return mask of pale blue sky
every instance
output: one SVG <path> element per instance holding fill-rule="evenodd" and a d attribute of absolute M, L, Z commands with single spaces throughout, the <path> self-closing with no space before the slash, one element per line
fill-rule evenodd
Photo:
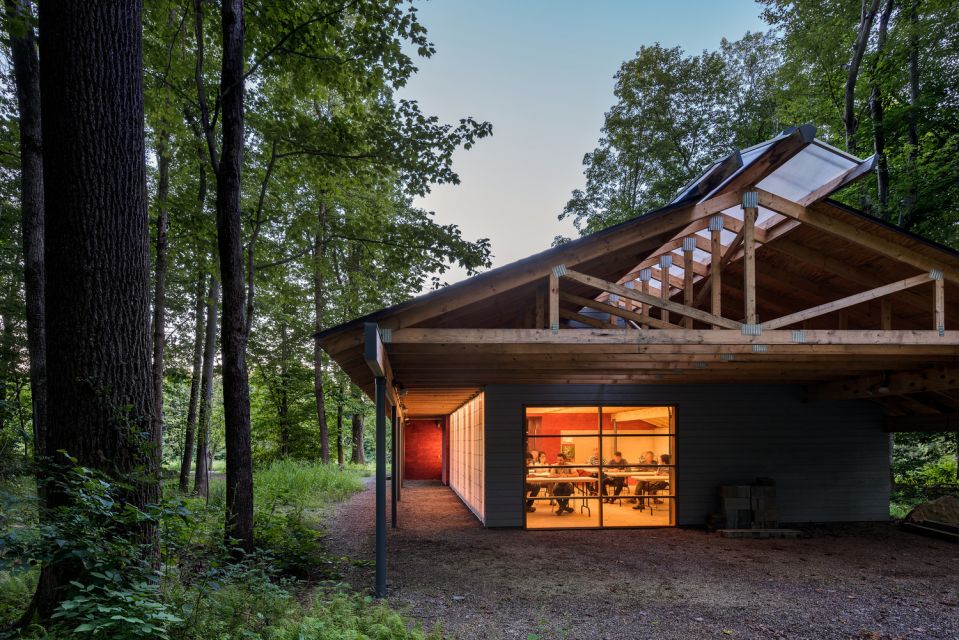
<path fill-rule="evenodd" d="M 400 95 L 419 100 L 425 111 L 452 123 L 465 114 L 493 123 L 494 134 L 469 151 L 456 152 L 454 167 L 463 182 L 458 186 L 439 186 L 417 204 L 435 212 L 438 222 L 459 224 L 467 238 L 490 237 L 496 267 L 547 248 L 556 234 L 577 235 L 570 222 L 556 220 L 572 190 L 583 185 L 582 158 L 597 142 L 605 111 L 613 104 L 613 76 L 623 61 L 634 56 L 641 45 L 657 42 L 694 52 L 717 49 L 722 38 L 737 39 L 747 31 L 765 30 L 760 7 L 754 0 L 512 0 L 436 0 L 419 4 L 419 15 L 438 51 L 432 59 L 418 60 L 419 71 Z M 458 273 L 445 276 L 451 282 L 463 277 Z"/>

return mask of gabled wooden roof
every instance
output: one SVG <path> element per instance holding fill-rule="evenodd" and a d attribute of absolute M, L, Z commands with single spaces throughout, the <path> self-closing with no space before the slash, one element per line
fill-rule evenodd
<path fill-rule="evenodd" d="M 828 199 L 830 195 L 871 171 L 873 159 L 860 160 L 815 139 L 808 124 L 716 162 L 662 209 L 317 334 L 323 348 L 369 394 L 373 377 L 363 357 L 364 324 L 376 323 L 382 332 L 393 384 L 407 391 L 399 402 L 408 416 L 446 415 L 489 383 L 664 383 L 758 381 L 812 384 L 855 380 L 953 364 L 959 357 L 959 337 L 950 331 L 959 310 L 959 254 Z"/>

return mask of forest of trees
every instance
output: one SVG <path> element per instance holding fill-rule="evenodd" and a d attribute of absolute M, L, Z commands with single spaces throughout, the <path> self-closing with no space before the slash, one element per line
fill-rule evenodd
<path fill-rule="evenodd" d="M 735 41 L 723 39 L 719 49 L 695 55 L 656 44 L 642 47 L 634 58 L 623 63 L 616 76 L 615 103 L 607 113 L 598 147 L 584 157 L 586 187 L 574 191 L 560 217 L 572 219 L 578 229 L 588 233 L 663 206 L 711 161 L 770 138 L 788 126 L 813 123 L 821 139 L 860 157 L 878 154 L 876 177 L 844 195 L 851 205 L 950 246 L 958 244 L 955 224 L 959 216 L 959 37 L 959 4 L 946 0 L 759 0 L 757 8 L 770 26 L 769 33 L 749 33 Z"/>
<path fill-rule="evenodd" d="M 45 509 L 74 504 L 72 473 L 83 468 L 123 484 L 115 498 L 139 515 L 168 497 L 170 477 L 181 495 L 207 495 L 211 472 L 226 473 L 222 531 L 234 556 L 255 550 L 253 469 L 278 460 L 298 459 L 328 464 L 366 461 L 368 402 L 311 338 L 316 331 L 443 285 L 443 274 L 454 265 L 472 274 L 491 266 L 489 240 L 464 238 L 456 225 L 441 225 L 412 201 L 437 184 L 458 182 L 451 156 L 492 134 L 492 124 L 469 117 L 446 124 L 397 94 L 416 70 L 415 59 L 435 52 L 414 6 L 403 0 L 262 2 L 187 0 L 111 3 L 5 1 L 3 16 L 4 52 L 0 105 L 0 476 L 36 472 Z M 959 5 L 949 0 L 762 0 L 758 9 L 771 27 L 696 55 L 656 44 L 644 47 L 616 73 L 615 96 L 596 149 L 585 157 L 586 182 L 562 212 L 585 234 L 659 207 L 712 159 L 770 137 L 788 125 L 813 122 L 825 140 L 858 155 L 879 154 L 876 177 L 847 197 L 877 216 L 955 247 L 959 205 Z M 43 567 L 26 619 L 50 619 L 86 564 L 54 555 Z M 135 535 L 147 567 L 155 566 L 161 535 L 150 517 L 132 517 L 115 525 Z"/>
<path fill-rule="evenodd" d="M 364 462 L 366 403 L 311 339 L 314 332 L 441 284 L 443 271 L 455 264 L 471 272 L 489 265 L 489 242 L 464 239 L 456 226 L 439 224 L 411 202 L 434 184 L 457 183 L 451 154 L 492 133 L 491 124 L 467 117 L 448 125 L 394 94 L 416 70 L 412 56 L 430 57 L 434 50 L 413 6 L 401 1 L 259 3 L 162 0 L 146 3 L 42 3 L 8 0 L 4 17 L 7 52 L 2 95 L 0 277 L 0 455 L 4 470 L 37 462 L 47 507 L 68 503 L 69 496 L 48 481 L 68 466 L 79 465 L 128 483 L 121 496 L 138 509 L 159 502 L 162 472 L 178 473 L 181 492 L 206 494 L 211 466 L 226 467 L 225 536 L 238 549 L 254 549 L 252 465 L 283 458 Z M 62 562 L 44 566 L 33 609 L 47 619 L 79 567 Z M 140 534 L 148 539 L 157 532 L 142 524 Z"/>

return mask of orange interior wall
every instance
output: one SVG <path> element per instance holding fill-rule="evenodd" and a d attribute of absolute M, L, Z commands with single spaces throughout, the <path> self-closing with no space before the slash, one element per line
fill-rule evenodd
<path fill-rule="evenodd" d="M 441 480 L 443 461 L 443 432 L 440 421 L 434 420 L 411 420 L 405 424 L 405 478 L 411 480 Z"/>

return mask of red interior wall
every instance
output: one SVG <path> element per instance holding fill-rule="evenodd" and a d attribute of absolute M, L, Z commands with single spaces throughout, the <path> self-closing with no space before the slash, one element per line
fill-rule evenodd
<path fill-rule="evenodd" d="M 443 434 L 439 421 L 433 420 L 413 420 L 405 423 L 405 478 L 412 480 L 441 480 L 443 460 L 442 458 Z"/>
<path fill-rule="evenodd" d="M 598 415 L 596 411 L 589 413 L 557 413 L 541 414 L 541 425 L 536 435 L 560 435 L 565 430 L 588 431 L 598 432 Z M 539 450 L 547 452 L 547 459 L 550 464 L 555 463 L 556 456 L 560 450 L 561 438 L 543 438 L 535 440 Z M 618 424 L 620 431 L 653 431 L 655 426 L 642 420 L 633 420 Z M 606 424 L 606 428 L 612 434 L 611 425 Z M 579 455 L 579 447 L 577 447 L 577 455 Z M 597 441 L 592 439 L 590 443 Z"/>

